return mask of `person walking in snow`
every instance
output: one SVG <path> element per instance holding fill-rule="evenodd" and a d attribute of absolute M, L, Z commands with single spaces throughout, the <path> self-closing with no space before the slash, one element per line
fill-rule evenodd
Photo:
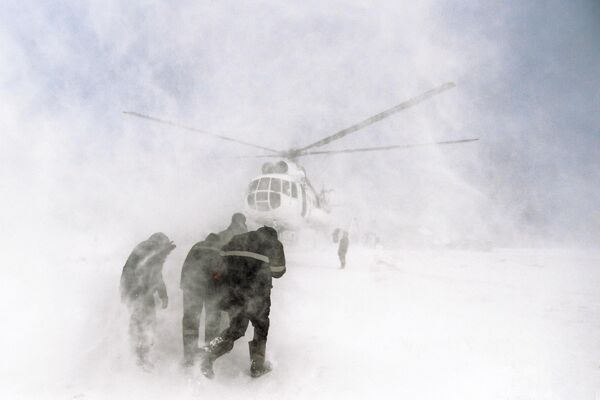
<path fill-rule="evenodd" d="M 249 349 L 251 362 L 250 373 L 252 377 L 258 377 L 270 371 L 270 367 L 265 358 L 267 338 L 270 324 L 269 318 L 271 301 L 272 278 L 279 278 L 286 272 L 284 248 L 279 240 L 275 229 L 266 226 L 254 231 L 235 236 L 221 249 L 225 264 L 223 279 L 223 286 L 226 293 L 221 305 L 228 312 L 230 319 L 230 326 L 201 350 L 202 363 L 201 370 L 206 377 L 210 378 L 214 377 L 213 366 L 214 361 L 231 350 L 234 346 L 234 342 L 245 334 L 249 323 L 254 326 L 254 338 L 249 344 Z"/>
<path fill-rule="evenodd" d="M 342 267 L 339 268 L 344 269 L 346 264 L 346 255 L 348 250 L 349 244 L 348 232 L 346 231 L 342 231 L 342 236 L 340 240 L 339 239 L 338 254 L 341 266 Z"/>
<path fill-rule="evenodd" d="M 155 293 L 160 299 L 163 310 L 168 306 L 168 298 L 165 284 L 162 275 L 162 268 L 167 256 L 176 247 L 165 234 L 160 232 L 152 235 L 149 239 L 138 244 L 128 258 L 123 268 L 120 283 L 121 301 L 127 305 L 131 313 L 130 318 L 129 331 L 131 343 L 137 358 L 138 365 L 145 369 L 153 368 L 149 355 L 153 343 L 154 327 L 156 319 L 155 302 Z"/>
<path fill-rule="evenodd" d="M 180 288 L 183 290 L 183 299 L 184 313 L 182 321 L 182 331 L 184 354 L 184 366 L 189 367 L 193 366 L 198 347 L 200 317 L 203 307 L 205 311 L 205 325 L 204 340 L 207 345 L 219 332 L 222 319 L 222 311 L 219 307 L 222 292 L 220 282 L 223 263 L 220 254 L 220 248 L 225 244 L 230 241 L 233 236 L 247 232 L 245 215 L 236 212 L 232 217 L 230 225 L 218 234 L 211 233 L 203 242 L 196 243 L 189 252 L 182 269 Z"/>
<path fill-rule="evenodd" d="M 220 253 L 222 242 L 217 234 L 211 232 L 205 240 L 197 243 L 190 250 L 184 262 L 181 274 L 180 288 L 183 292 L 183 306 L 184 310 L 182 322 L 182 331 L 184 355 L 184 366 L 189 367 L 193 366 L 195 356 L 198 350 L 199 329 L 200 317 L 203 307 L 205 311 L 205 324 L 204 341 L 208 344 L 219 332 L 221 320 L 221 311 L 218 306 L 221 297 L 218 283 L 221 278 L 223 263 Z"/>

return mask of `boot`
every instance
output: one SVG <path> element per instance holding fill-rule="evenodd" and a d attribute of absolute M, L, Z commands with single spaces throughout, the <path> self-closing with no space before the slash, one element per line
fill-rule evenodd
<path fill-rule="evenodd" d="M 266 344 L 266 340 L 254 340 L 249 342 L 249 348 L 251 363 L 250 371 L 250 375 L 254 378 L 259 377 L 271 371 L 271 367 L 269 363 L 265 361 Z"/>
<path fill-rule="evenodd" d="M 233 341 L 220 336 L 219 336 L 214 339 L 206 346 L 200 349 L 198 353 L 201 358 L 201 371 L 204 376 L 210 379 L 214 378 L 213 364 L 216 359 L 229 351 L 233 348 Z"/>
<path fill-rule="evenodd" d="M 208 346 L 199 349 L 198 353 L 201 359 L 200 369 L 202 374 L 209 379 L 213 379 L 214 375 L 213 364 L 214 360 L 209 353 Z"/>

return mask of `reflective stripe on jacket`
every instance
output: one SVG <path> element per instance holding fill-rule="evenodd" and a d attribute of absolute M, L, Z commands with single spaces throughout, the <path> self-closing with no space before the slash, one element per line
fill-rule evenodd
<path fill-rule="evenodd" d="M 269 257 L 256 253 L 248 251 L 239 251 L 233 250 L 235 251 L 220 251 L 221 256 L 229 256 L 246 257 L 254 259 L 261 261 L 265 263 L 270 263 Z M 278 278 L 282 276 L 286 271 L 285 265 L 270 265 L 270 269 L 273 277 Z"/>

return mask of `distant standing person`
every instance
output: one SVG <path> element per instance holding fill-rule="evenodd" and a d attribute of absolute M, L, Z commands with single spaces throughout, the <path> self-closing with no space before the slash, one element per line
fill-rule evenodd
<path fill-rule="evenodd" d="M 339 241 L 338 252 L 338 256 L 340 260 L 341 265 L 340 269 L 344 269 L 346 264 L 346 255 L 348 250 L 349 244 L 348 232 L 346 231 L 342 231 L 342 236 L 340 240 Z"/>
<path fill-rule="evenodd" d="M 220 253 L 222 243 L 217 234 L 210 233 L 205 240 L 197 243 L 190 250 L 183 264 L 180 286 L 183 292 L 183 306 L 184 310 L 182 322 L 182 330 L 184 357 L 184 367 L 193 367 L 195 356 L 198 350 L 200 316 L 204 307 L 205 313 L 205 325 L 204 340 L 206 344 L 216 337 L 220 330 L 221 316 L 221 310 L 217 307 L 221 297 L 218 284 L 221 277 L 223 262 Z"/>
<path fill-rule="evenodd" d="M 168 297 L 162 274 L 163 265 L 169 253 L 176 247 L 165 234 L 160 232 L 152 235 L 149 239 L 138 244 L 128 258 L 123 268 L 120 284 L 121 300 L 127 305 L 131 312 L 129 328 L 130 340 L 137 358 L 138 365 L 145 369 L 153 368 L 149 355 L 153 343 L 154 329 L 156 318 L 154 294 L 157 294 L 161 301 L 162 308 L 165 309 L 168 305 Z"/>

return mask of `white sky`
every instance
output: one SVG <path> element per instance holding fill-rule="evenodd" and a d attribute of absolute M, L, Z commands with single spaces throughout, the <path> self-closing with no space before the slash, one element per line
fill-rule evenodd
<path fill-rule="evenodd" d="M 213 229 L 242 205 L 241 192 L 260 167 L 260 162 L 214 158 L 243 154 L 254 154 L 254 150 L 124 117 L 122 110 L 133 110 L 175 120 L 211 131 L 281 149 L 309 143 L 449 80 L 457 83 L 458 88 L 329 146 L 330 149 L 480 137 L 480 143 L 450 148 L 306 159 L 303 163 L 316 186 L 326 185 L 374 229 L 388 235 L 403 229 L 424 228 L 449 241 L 471 236 L 513 244 L 524 234 L 559 243 L 593 243 L 600 233 L 599 197 L 600 158 L 598 108 L 600 101 L 600 9 L 595 1 L 494 2 L 474 6 L 469 2 L 431 0 L 418 3 L 350 1 L 288 3 L 265 1 L 242 5 L 237 2 L 138 2 L 100 1 L 76 2 L 4 1 L 0 7 L 0 94 L 2 214 L 4 234 L 21 238 L 59 232 L 69 236 L 83 233 L 140 237 L 156 229 L 192 235 Z"/>

